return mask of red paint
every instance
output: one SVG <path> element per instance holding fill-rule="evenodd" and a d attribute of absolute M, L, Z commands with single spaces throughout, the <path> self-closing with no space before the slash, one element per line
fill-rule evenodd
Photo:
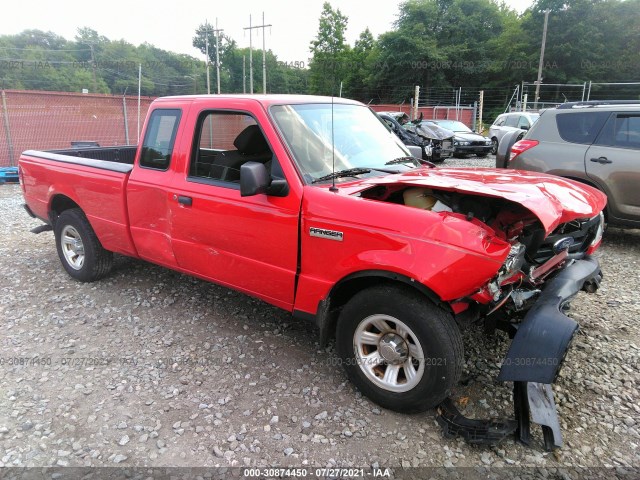
<path fill-rule="evenodd" d="M 285 309 L 314 313 L 335 285 L 347 276 L 368 271 L 382 271 L 401 276 L 423 285 L 443 301 L 450 302 L 454 313 L 468 308 L 468 297 L 485 304 L 492 300 L 486 284 L 495 278 L 511 247 L 504 232 L 456 213 L 439 213 L 361 197 L 360 192 L 378 185 L 418 186 L 505 199 L 523 206 L 539 219 L 548 234 L 560 223 L 596 215 L 605 205 L 605 196 L 591 187 L 553 176 L 508 170 L 428 168 L 340 184 L 338 192 L 331 192 L 328 185 L 304 185 L 267 112 L 272 104 L 326 102 L 331 100 L 311 97 L 253 96 L 170 97 L 156 100 L 151 108 L 178 108 L 183 110 L 169 171 L 151 170 L 138 166 L 140 151 L 130 175 L 22 155 L 20 162 L 26 202 L 37 215 L 47 219 L 55 195 L 64 195 L 78 204 L 86 214 L 104 247 L 243 291 Z M 286 198 L 263 195 L 241 198 L 239 190 L 186 180 L 194 130 L 199 114 L 206 109 L 225 109 L 242 111 L 254 117 L 280 163 L 290 189 Z M 309 235 L 310 227 L 343 232 L 342 242 Z M 502 221 L 514 221 L 514 231 L 522 230 L 522 222 L 504 215 Z M 177 196 L 192 197 L 192 206 L 178 203 Z"/>

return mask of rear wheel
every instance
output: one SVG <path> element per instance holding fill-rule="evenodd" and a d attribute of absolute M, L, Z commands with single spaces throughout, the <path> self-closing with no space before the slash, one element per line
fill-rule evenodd
<path fill-rule="evenodd" d="M 113 254 L 103 248 L 85 215 L 81 209 L 75 208 L 64 211 L 56 220 L 54 230 L 58 255 L 63 266 L 69 275 L 79 281 L 90 282 L 97 280 L 108 274 L 111 269 L 113 260 Z"/>
<path fill-rule="evenodd" d="M 463 348 L 460 333 L 451 315 L 436 306 L 417 292 L 393 285 L 381 285 L 361 291 L 349 301 L 340 314 L 336 335 L 336 345 L 347 375 L 360 391 L 373 401 L 386 408 L 402 412 L 420 412 L 436 406 L 446 397 L 459 378 L 463 361 Z"/>

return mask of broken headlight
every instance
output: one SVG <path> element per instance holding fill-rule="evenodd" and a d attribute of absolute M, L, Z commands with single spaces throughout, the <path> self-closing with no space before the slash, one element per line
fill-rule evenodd
<path fill-rule="evenodd" d="M 498 273 L 498 284 L 517 273 L 523 265 L 525 261 L 525 253 L 526 247 L 522 244 L 518 242 L 512 246 L 508 255 Z"/>

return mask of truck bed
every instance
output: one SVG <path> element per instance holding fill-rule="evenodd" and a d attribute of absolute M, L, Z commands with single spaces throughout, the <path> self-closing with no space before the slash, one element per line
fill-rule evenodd
<path fill-rule="evenodd" d="M 28 179 L 23 186 L 25 198 L 33 214 L 47 222 L 51 222 L 50 211 L 55 213 L 57 202 L 71 201 L 83 210 L 104 247 L 109 250 L 127 255 L 137 256 L 129 233 L 126 191 L 126 186 L 133 164 L 136 152 L 136 146 L 124 146 L 120 147 L 93 147 L 48 151 L 29 150 L 22 153 L 20 167 L 24 178 Z"/>
<path fill-rule="evenodd" d="M 91 147 L 64 149 L 45 151 L 40 151 L 29 150 L 23 153 L 29 156 L 61 162 L 82 165 L 126 173 L 131 171 L 136 154 L 137 146 L 131 146 L 103 147 Z"/>

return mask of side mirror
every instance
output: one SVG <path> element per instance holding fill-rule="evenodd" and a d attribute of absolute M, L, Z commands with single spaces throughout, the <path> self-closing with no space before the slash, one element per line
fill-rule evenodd
<path fill-rule="evenodd" d="M 264 164 L 250 161 L 241 165 L 240 170 L 240 191 L 242 197 L 260 194 L 266 192 L 271 182 L 270 176 Z"/>
<path fill-rule="evenodd" d="M 530 127 L 528 126 L 523 125 L 523 126 L 520 127 L 520 129 L 527 131 L 528 131 Z"/>
<path fill-rule="evenodd" d="M 418 146 L 409 145 L 405 145 L 405 146 L 409 151 L 413 157 L 420 159 L 422 159 L 422 148 Z"/>
<path fill-rule="evenodd" d="M 276 178 L 272 179 L 266 167 L 263 163 L 249 161 L 240 166 L 240 191 L 242 197 L 255 195 L 265 193 L 269 195 L 283 197 L 287 195 L 289 191 L 288 185 L 285 179 Z"/>

